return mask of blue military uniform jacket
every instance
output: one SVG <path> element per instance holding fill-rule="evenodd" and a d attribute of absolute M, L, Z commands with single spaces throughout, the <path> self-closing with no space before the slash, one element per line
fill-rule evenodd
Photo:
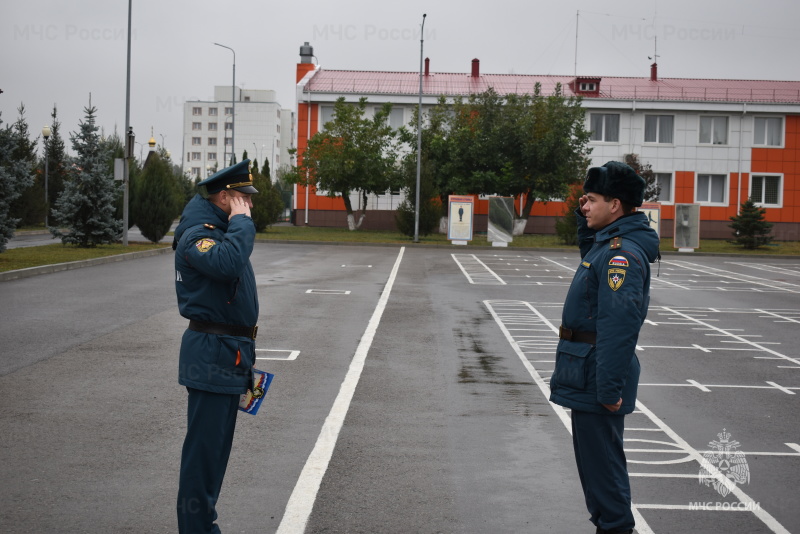
<path fill-rule="evenodd" d="M 616 414 L 623 415 L 634 411 L 640 368 L 639 362 L 635 353 L 639 332 L 647 313 L 649 303 L 650 265 L 659 255 L 659 237 L 649 225 L 646 216 L 640 212 L 624 216 L 599 231 L 588 228 L 585 218 L 578 208 L 578 237 L 582 260 L 569 289 L 562 313 L 562 326 L 576 331 L 596 333 L 596 345 L 560 339 L 557 350 L 555 370 L 551 378 L 551 401 L 562 406 L 587 412 L 611 414 L 602 404 L 616 404 L 621 397 L 624 403 Z"/>
<path fill-rule="evenodd" d="M 252 219 L 244 215 L 236 215 L 229 222 L 227 213 L 198 194 L 186 206 L 176 231 L 173 246 L 175 250 L 176 288 L 180 315 L 191 320 L 249 327 L 256 325 L 259 313 L 259 307 L 254 274 L 250 260 L 254 244 L 255 228 Z M 179 363 L 179 383 L 185 386 L 218 393 L 243 394 L 252 384 L 252 369 L 255 362 L 255 341 L 247 337 L 211 334 L 186 329 L 182 339 Z"/>

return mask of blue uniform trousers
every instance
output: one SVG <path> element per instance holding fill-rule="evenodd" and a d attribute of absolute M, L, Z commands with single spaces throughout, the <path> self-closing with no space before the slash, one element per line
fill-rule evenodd
<path fill-rule="evenodd" d="M 220 493 L 232 446 L 240 395 L 214 393 L 188 387 L 187 431 L 182 451 L 177 508 L 179 533 L 184 534 L 219 534 L 221 529 L 214 523 L 217 518 L 215 507 Z"/>
<path fill-rule="evenodd" d="M 613 532 L 619 531 L 626 532 L 633 528 L 635 524 L 631 508 L 631 496 L 630 485 L 623 445 L 624 415 L 606 415 L 580 411 L 573 409 L 571 417 L 574 450 L 579 474 L 591 522 L 602 529 Z"/>

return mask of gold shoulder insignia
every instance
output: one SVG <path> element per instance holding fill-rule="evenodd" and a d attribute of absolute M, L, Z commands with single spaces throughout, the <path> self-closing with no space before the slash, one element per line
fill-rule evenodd
<path fill-rule="evenodd" d="M 622 241 L 620 237 L 614 237 L 610 245 L 610 249 L 614 250 L 622 247 Z"/>
<path fill-rule="evenodd" d="M 212 229 L 212 230 L 216 228 L 215 225 L 209 224 L 207 223 L 203 225 L 205 228 Z"/>

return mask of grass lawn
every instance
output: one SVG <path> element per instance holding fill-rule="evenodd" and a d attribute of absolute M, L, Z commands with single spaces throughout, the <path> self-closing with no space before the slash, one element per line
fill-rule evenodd
<path fill-rule="evenodd" d="M 45 265 L 75 261 L 166 247 L 168 244 L 132 243 L 126 248 L 120 244 L 110 245 L 101 245 L 94 248 L 81 248 L 71 245 L 65 245 L 55 244 L 6 250 L 0 254 L 0 272 Z M 405 245 L 412 244 L 412 239 L 397 232 L 364 230 L 350 231 L 345 228 L 332 228 L 289 226 L 274 226 L 257 235 L 257 241 L 293 241 L 392 244 Z M 697 252 L 763 255 L 800 255 L 800 242 L 778 242 L 752 251 L 746 250 L 725 240 L 701 240 L 701 244 Z M 527 234 L 514 238 L 509 248 L 559 248 L 567 250 L 575 250 L 574 246 L 563 245 L 556 235 L 535 235 Z M 432 245 L 451 246 L 445 234 L 433 234 L 426 236 L 420 236 L 420 245 Z M 485 234 L 475 234 L 473 239 L 466 248 L 473 246 L 490 246 Z M 662 240 L 662 252 L 674 251 L 671 238 Z"/>
<path fill-rule="evenodd" d="M 165 244 L 139 243 L 129 243 L 129 247 L 124 247 L 120 244 L 106 245 L 99 245 L 93 248 L 82 248 L 72 245 L 65 245 L 58 243 L 54 244 L 12 249 L 8 249 L 0 255 L 0 272 L 20 269 L 96 258 L 134 252 L 150 250 L 170 246 Z"/>

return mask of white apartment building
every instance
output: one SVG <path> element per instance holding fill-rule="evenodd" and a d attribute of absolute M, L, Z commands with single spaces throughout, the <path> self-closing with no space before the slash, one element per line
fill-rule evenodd
<path fill-rule="evenodd" d="M 276 98 L 274 90 L 250 90 L 234 87 L 235 107 L 231 99 L 231 86 L 215 86 L 213 101 L 188 101 L 184 103 L 182 167 L 194 177 L 204 179 L 214 172 L 229 165 L 234 149 L 237 161 L 241 161 L 243 153 L 246 149 L 249 159 L 258 161 L 258 165 L 261 169 L 265 160 L 269 160 L 271 177 L 275 179 L 275 172 L 281 165 L 290 163 L 289 153 L 294 137 L 294 115 L 291 109 L 282 109 Z"/>

